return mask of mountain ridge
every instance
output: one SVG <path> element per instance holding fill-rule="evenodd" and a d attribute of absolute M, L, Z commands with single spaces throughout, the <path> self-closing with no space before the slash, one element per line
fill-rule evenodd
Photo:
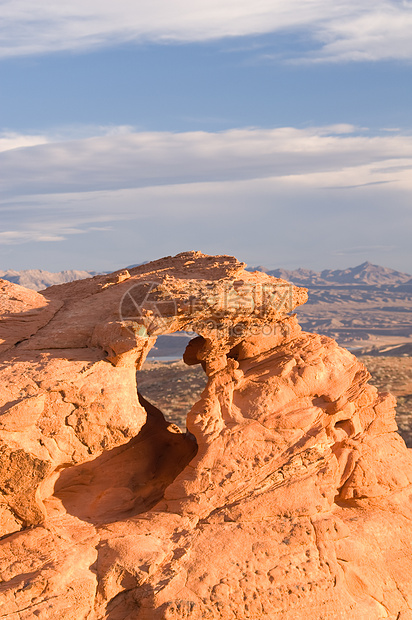
<path fill-rule="evenodd" d="M 412 275 L 378 265 L 366 261 L 358 266 L 335 270 L 325 269 L 319 272 L 301 267 L 294 270 L 289 270 L 281 268 L 269 269 L 261 265 L 245 268 L 248 272 L 261 271 L 275 277 L 284 279 L 297 285 L 309 287 L 343 285 L 370 285 L 374 286 L 387 285 L 412 285 Z M 20 271 L 9 269 L 0 272 L 0 279 L 4 279 L 33 290 L 41 290 L 50 286 L 65 283 L 70 281 L 92 277 L 106 272 L 101 272 L 89 270 L 66 270 L 58 272 L 52 272 L 40 269 L 20 270 Z M 144 264 L 139 263 L 126 268 L 130 268 Z"/>
<path fill-rule="evenodd" d="M 28 270 L 23 270 L 19 271 L 13 270 L 0 271 L 0 278 L 22 286 L 29 289 L 38 291 L 53 285 L 56 285 L 76 280 L 92 277 L 99 274 L 99 272 L 82 270 L 66 270 L 58 272 L 51 272 L 39 269 L 32 269 Z"/>
<path fill-rule="evenodd" d="M 280 268 L 271 270 L 262 266 L 252 267 L 248 267 L 246 271 L 261 271 L 273 276 L 293 282 L 294 284 L 312 287 L 312 286 L 349 285 L 385 285 L 412 284 L 412 276 L 409 274 L 378 265 L 366 261 L 358 266 L 342 269 L 333 270 L 329 269 L 325 269 L 319 272 L 312 270 L 303 268 L 299 268 L 295 270 L 288 270 Z"/>

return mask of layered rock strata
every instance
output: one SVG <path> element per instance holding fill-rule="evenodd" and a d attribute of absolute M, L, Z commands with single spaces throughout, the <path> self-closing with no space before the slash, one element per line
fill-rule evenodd
<path fill-rule="evenodd" d="M 188 252 L 131 269 L 52 287 L 39 294 L 1 280 L 0 369 L 0 617 L 9 620 L 167 620 L 179 618 L 221 620 L 353 620 L 412 620 L 412 456 L 395 429 L 394 398 L 368 385 L 369 373 L 355 357 L 327 337 L 302 332 L 292 311 L 307 300 L 306 290 L 262 273 L 249 273 L 235 258 Z M 187 433 L 182 433 L 138 392 L 138 372 L 158 335 L 189 329 L 197 334 L 184 353 L 186 364 L 201 363 L 209 379 L 205 391 L 187 415 Z"/>

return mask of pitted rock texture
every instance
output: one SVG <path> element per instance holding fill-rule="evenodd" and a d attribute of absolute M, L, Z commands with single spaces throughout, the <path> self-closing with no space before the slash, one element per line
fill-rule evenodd
<path fill-rule="evenodd" d="M 0 389 L 0 617 L 9 620 L 168 620 L 181 618 L 219 620 L 412 620 L 412 455 L 396 431 L 394 398 L 369 385 L 369 373 L 355 357 L 327 337 L 302 332 L 292 311 L 307 300 L 306 291 L 260 272 L 248 273 L 235 258 L 189 252 L 124 271 L 57 286 L 38 294 L 1 280 Z M 187 415 L 187 433 L 168 423 L 161 412 L 137 392 L 136 375 L 158 334 L 190 329 L 198 334 L 185 351 L 185 363 L 202 365 L 208 377 L 207 387 Z"/>

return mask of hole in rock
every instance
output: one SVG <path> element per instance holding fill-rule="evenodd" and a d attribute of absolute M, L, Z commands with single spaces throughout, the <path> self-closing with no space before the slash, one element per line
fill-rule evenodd
<path fill-rule="evenodd" d="M 171 362 L 149 362 L 137 375 L 139 393 L 161 411 L 169 423 L 175 424 L 182 432 L 186 432 L 186 422 L 187 414 L 195 403 L 199 400 L 201 394 L 207 382 L 207 377 L 200 366 L 190 367 L 185 366 L 184 362 L 179 360 Z"/>
<path fill-rule="evenodd" d="M 92 523 L 106 523 L 137 515 L 150 509 L 163 497 L 165 490 L 197 454 L 197 444 L 194 436 L 186 431 L 186 415 L 205 387 L 207 378 L 197 359 L 190 360 L 190 352 L 196 346 L 192 345 L 186 349 L 185 358 L 189 365 L 182 361 L 166 361 L 156 360 L 147 362 L 143 370 L 137 372 L 137 381 L 139 402 L 147 411 L 147 421 L 137 436 L 126 444 L 105 452 L 94 460 L 63 470 L 55 484 L 53 497 L 44 502 L 48 511 L 53 509 L 53 502 L 61 502 L 67 512 Z M 204 339 L 197 338 L 197 344 Z"/>
<path fill-rule="evenodd" d="M 178 338 L 176 343 L 172 346 L 168 340 L 166 344 L 166 350 L 162 344 L 161 338 L 171 338 L 181 333 L 177 332 L 171 336 L 160 336 L 155 343 L 161 342 L 153 355 L 160 354 L 156 357 L 148 357 L 143 369 L 137 372 L 137 383 L 139 393 L 162 411 L 168 421 L 176 425 L 184 432 L 186 431 L 186 422 L 187 414 L 199 399 L 207 383 L 202 352 L 206 340 L 201 336 L 190 334 L 190 341 L 188 332 L 182 332 L 183 338 Z M 227 353 L 227 357 L 237 359 L 239 346 L 236 346 Z M 175 352 L 174 356 L 163 356 L 165 350 Z"/>
<path fill-rule="evenodd" d="M 188 344 L 197 335 L 193 332 L 178 331 L 172 334 L 158 336 L 155 344 L 149 352 L 148 354 L 147 361 L 151 361 L 155 360 L 160 361 L 174 361 L 181 360 Z"/>
<path fill-rule="evenodd" d="M 334 426 L 335 430 L 339 430 L 339 429 L 344 432 L 347 436 L 349 436 L 353 434 L 353 424 L 351 420 L 349 419 L 345 419 L 347 420 L 341 420 L 337 422 Z"/>

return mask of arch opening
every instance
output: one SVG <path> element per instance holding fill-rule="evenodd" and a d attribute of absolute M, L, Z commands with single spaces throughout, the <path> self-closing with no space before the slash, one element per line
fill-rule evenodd
<path fill-rule="evenodd" d="M 190 352 L 193 348 L 193 342 L 204 339 L 200 336 L 183 332 L 178 332 L 170 336 L 159 336 L 154 353 L 146 359 L 142 369 L 137 371 L 136 375 L 138 394 L 162 413 L 167 422 L 178 427 L 181 432 L 186 433 L 186 418 L 193 405 L 198 401 L 207 383 L 207 378 L 200 360 L 190 360 Z"/>

